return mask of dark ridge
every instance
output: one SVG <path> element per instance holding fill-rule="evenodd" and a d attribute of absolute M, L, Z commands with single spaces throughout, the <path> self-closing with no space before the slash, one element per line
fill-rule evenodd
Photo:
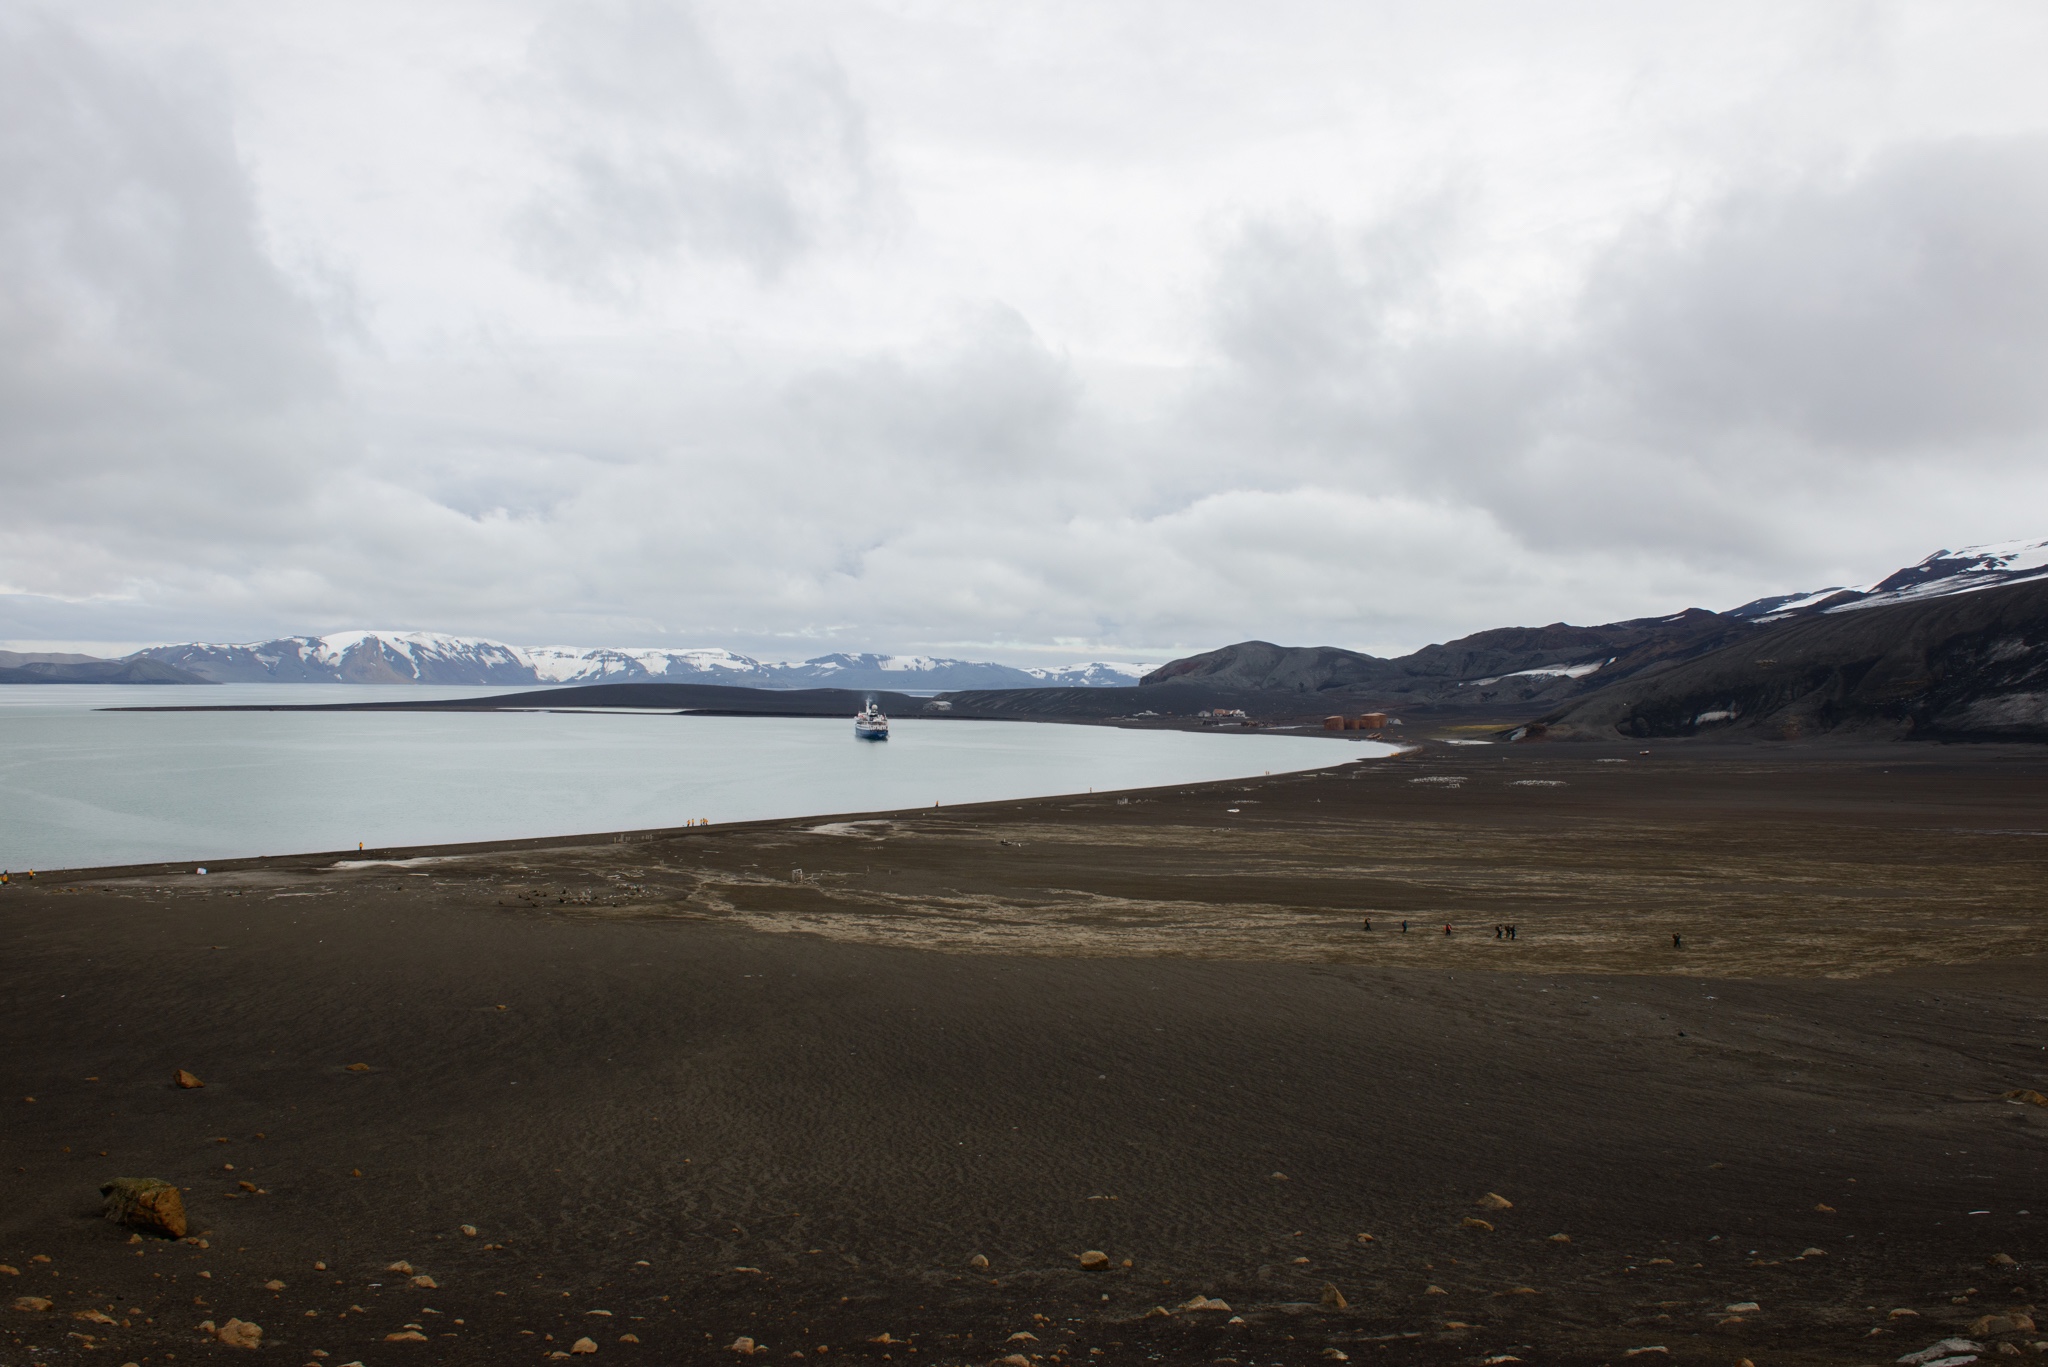
<path fill-rule="evenodd" d="M 555 687 L 470 698 L 402 700 L 354 703 L 202 705 L 116 709 L 108 710 L 301 711 L 436 711 L 573 710 L 589 708 L 630 708 L 721 715 L 774 716 L 851 716 L 871 697 L 890 713 L 915 714 L 927 700 L 907 694 L 843 689 L 777 690 L 715 685 L 656 683 L 622 683 Z"/>
<path fill-rule="evenodd" d="M 139 684 L 194 685 L 211 684 L 211 680 L 156 660 L 139 656 L 116 660 L 32 661 L 16 666 L 0 668 L 0 684 Z"/>
<path fill-rule="evenodd" d="M 2031 580 L 1965 594 L 1807 617 L 1760 629 L 1739 644 L 1676 666 L 1652 678 L 1624 681 L 1537 719 L 1531 730 L 1561 738 L 1672 737 L 1703 735 L 1791 739 L 1832 735 L 1885 739 L 2048 741 L 2048 581 Z"/>

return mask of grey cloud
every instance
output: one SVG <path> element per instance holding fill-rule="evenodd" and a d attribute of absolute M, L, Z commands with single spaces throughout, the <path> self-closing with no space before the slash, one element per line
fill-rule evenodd
<path fill-rule="evenodd" d="M 1621 543 L 1704 562 L 1722 561 L 1815 553 L 1810 497 L 1830 496 L 1833 536 L 1869 536 L 1872 511 L 1844 489 L 1876 478 L 1869 462 L 2026 461 L 2048 418 L 2048 144 L 2036 138 L 1933 143 L 1897 150 L 1854 171 L 1740 186 L 1693 211 L 1642 221 L 1617 234 L 1565 306 L 1488 314 L 1468 307 L 1444 281 L 1456 253 L 1433 254 L 1428 242 L 1456 240 L 1457 213 L 1398 217 L 1361 234 L 1319 220 L 1251 223 L 1222 257 L 1211 318 L 1223 369 L 1193 409 L 1200 431 L 1223 435 L 1240 455 L 1258 451 L 1258 488 L 1311 486 L 1451 499 L 1487 510 L 1534 550 L 1568 554 Z"/>
<path fill-rule="evenodd" d="M 530 261 L 547 274 L 591 290 L 624 294 L 640 265 L 686 251 L 707 259 L 739 262 L 763 279 L 777 276 L 865 205 L 874 184 L 864 116 L 840 67 L 821 55 L 784 56 L 741 66 L 719 51 L 689 0 L 574 0 L 552 12 L 532 41 L 529 81 L 538 107 L 554 112 L 545 134 L 556 175 L 522 210 L 514 227 Z"/>
<path fill-rule="evenodd" d="M 1736 192 L 1693 217 L 1631 234 L 1590 284 L 1586 312 L 1602 370 L 1659 434 L 1766 428 L 1825 446 L 1889 453 L 2036 431 L 2048 417 L 2048 306 L 2048 138 L 1954 140 L 1891 151 L 1863 168 Z"/>
<path fill-rule="evenodd" d="M 303 504 L 326 448 L 316 435 L 340 426 L 335 386 L 316 318 L 269 264 L 256 242 L 253 207 L 223 110 L 204 90 L 173 88 L 97 52 L 60 23 L 29 9 L 0 10 L 0 271 L 0 455 L 16 525 L 5 547 L 5 575 L 16 583 L 115 591 L 155 553 L 223 567 L 285 531 L 276 523 Z"/>

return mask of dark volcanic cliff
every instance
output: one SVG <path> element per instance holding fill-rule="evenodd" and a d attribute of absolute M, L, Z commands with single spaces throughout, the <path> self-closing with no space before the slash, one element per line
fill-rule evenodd
<path fill-rule="evenodd" d="M 1832 734 L 1877 738 L 2048 740 L 2048 581 L 2030 581 L 1960 595 L 1821 614 L 1763 628 L 1732 648 L 1722 649 L 1649 677 L 1614 684 L 1538 719 L 1544 733 L 1558 737 L 1670 737 L 1714 734 L 1786 738 Z"/>

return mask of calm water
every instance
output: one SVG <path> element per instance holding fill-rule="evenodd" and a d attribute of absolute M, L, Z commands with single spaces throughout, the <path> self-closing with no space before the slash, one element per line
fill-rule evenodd
<path fill-rule="evenodd" d="M 227 685 L 199 690 L 156 687 L 14 686 L 0 688 L 0 867 L 54 868 L 211 858 L 548 835 L 860 811 L 1185 783 L 1314 767 L 1393 748 L 1296 736 L 1196 734 L 1021 723 L 898 720 L 887 744 L 857 742 L 848 719 L 718 718 L 665 715 L 349 713 L 132 713 L 97 708 L 176 703 L 318 702 L 485 695 L 506 690 L 302 685 Z"/>

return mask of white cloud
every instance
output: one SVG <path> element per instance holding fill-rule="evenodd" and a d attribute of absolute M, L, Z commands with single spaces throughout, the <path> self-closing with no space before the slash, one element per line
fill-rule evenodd
<path fill-rule="evenodd" d="M 2010 7 L 1722 8 L 1707 18 L 1624 5 L 1506 6 L 1023 4 L 976 16 L 913 5 L 624 0 L 353 7 L 347 19 L 232 0 L 167 9 L 124 0 L 74 16 L 0 0 L 0 458 L 11 500 L 0 556 L 0 634 L 46 639 L 247 636 L 378 623 L 537 641 L 721 644 L 768 654 L 982 642 L 1017 658 L 1199 648 L 1246 636 L 1392 650 L 1504 623 L 1611 619 L 1873 575 L 1943 544 L 2040 533 L 2048 333 L 2048 97 L 2025 69 L 2048 21 Z"/>

